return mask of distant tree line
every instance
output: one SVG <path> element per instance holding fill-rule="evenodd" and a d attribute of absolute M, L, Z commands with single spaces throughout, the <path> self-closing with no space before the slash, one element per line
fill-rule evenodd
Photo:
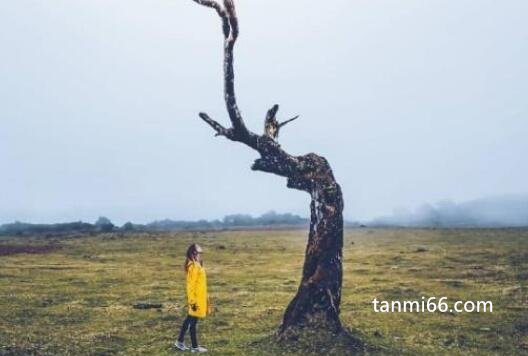
<path fill-rule="evenodd" d="M 103 216 L 99 217 L 94 224 L 79 221 L 76 222 L 49 224 L 34 224 L 21 222 L 17 222 L 0 225 L 0 235 L 13 235 L 18 236 L 41 235 L 63 235 L 77 233 L 133 232 L 163 232 L 193 230 L 215 230 L 245 228 L 268 227 L 278 227 L 282 226 L 286 227 L 305 226 L 309 223 L 308 219 L 289 213 L 281 214 L 271 211 L 256 217 L 245 214 L 239 214 L 227 215 L 221 220 L 200 220 L 194 221 L 172 220 L 168 219 L 156 221 L 145 224 L 135 224 L 131 222 L 127 222 L 121 226 L 117 226 L 111 222 L 111 220 Z"/>

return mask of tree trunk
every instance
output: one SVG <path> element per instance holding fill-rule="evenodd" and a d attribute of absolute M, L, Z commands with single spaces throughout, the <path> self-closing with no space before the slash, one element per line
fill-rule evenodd
<path fill-rule="evenodd" d="M 279 129 L 296 118 L 291 119 L 279 124 L 275 117 L 279 107 L 275 104 L 268 112 L 265 119 L 265 129 L 261 136 L 247 129 L 238 108 L 234 90 L 233 50 L 239 31 L 233 0 L 223 0 L 223 4 L 214 0 L 193 0 L 199 4 L 215 9 L 222 20 L 222 28 L 224 36 L 224 81 L 225 101 L 232 127 L 226 128 L 204 113 L 199 113 L 200 117 L 216 131 L 216 136 L 223 136 L 233 141 L 241 142 L 257 151 L 261 156 L 252 164 L 252 169 L 275 174 L 287 178 L 287 187 L 308 192 L 311 196 L 311 220 L 302 279 L 296 295 L 287 308 L 281 325 L 278 332 L 280 336 L 285 338 L 302 328 L 323 329 L 332 333 L 339 333 L 342 329 L 339 317 L 342 284 L 343 204 L 341 188 L 336 182 L 329 164 L 325 158 L 312 153 L 302 156 L 292 156 L 285 152 L 276 140 L 279 134 Z"/>
<path fill-rule="evenodd" d="M 311 216 L 309 236 L 305 256 L 302 279 L 296 295 L 288 306 L 284 315 L 282 324 L 279 329 L 279 334 L 287 336 L 291 332 L 295 333 L 298 327 L 322 327 L 334 333 L 341 332 L 341 325 L 339 317 L 341 295 L 342 275 L 343 220 L 342 213 L 343 206 L 340 186 L 334 181 L 330 185 L 315 184 L 312 191 L 310 208 Z"/>

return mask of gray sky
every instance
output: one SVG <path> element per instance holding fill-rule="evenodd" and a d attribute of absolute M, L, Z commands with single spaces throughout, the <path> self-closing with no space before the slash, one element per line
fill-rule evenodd
<path fill-rule="evenodd" d="M 501 194 L 528 192 L 528 99 L 528 2 L 508 0 L 393 1 L 237 0 L 242 32 L 235 51 L 238 101 L 248 126 L 260 133 L 267 108 L 279 102 L 283 119 L 300 113 L 301 118 L 284 129 L 279 141 L 291 154 L 318 153 L 327 157 L 345 193 L 345 217 L 350 220 L 368 219 L 397 209 L 445 199 L 460 201 Z M 104 214 L 119 224 L 127 220 L 143 222 L 166 217 L 177 219 L 217 218 L 229 213 L 259 214 L 271 209 L 308 215 L 309 196 L 286 188 L 284 178 L 249 171 L 256 152 L 218 137 L 195 114 L 204 110 L 219 121 L 227 122 L 222 90 L 222 39 L 217 14 L 188 0 L 21 0 L 1 2 L 0 16 L 0 223 L 18 220 L 38 222 L 81 220 L 91 221 Z"/>

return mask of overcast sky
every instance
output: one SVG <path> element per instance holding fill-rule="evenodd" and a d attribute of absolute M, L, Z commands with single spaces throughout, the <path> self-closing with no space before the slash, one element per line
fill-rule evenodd
<path fill-rule="evenodd" d="M 505 0 L 395 1 L 237 0 L 241 34 L 235 50 L 237 99 L 248 126 L 261 133 L 266 110 L 275 103 L 281 104 L 280 117 L 284 119 L 300 113 L 301 118 L 281 131 L 280 144 L 293 155 L 317 152 L 329 160 L 345 194 L 345 217 L 350 220 L 368 219 L 407 207 L 448 199 L 458 202 L 487 196 L 528 192 L 528 21 L 528 1 Z M 212 130 L 196 117 L 201 110 L 227 124 L 222 89 L 222 40 L 219 20 L 214 12 L 187 0 L 21 0 L 1 2 L 0 16 L 0 223 L 13 221 L 50 222 L 77 220 L 93 221 L 102 214 L 118 223 L 166 218 L 181 219 L 217 218 L 230 213 L 259 214 L 271 209 L 308 216 L 309 195 L 286 188 L 285 179 L 249 170 L 256 153 L 241 145 L 213 136 Z"/>

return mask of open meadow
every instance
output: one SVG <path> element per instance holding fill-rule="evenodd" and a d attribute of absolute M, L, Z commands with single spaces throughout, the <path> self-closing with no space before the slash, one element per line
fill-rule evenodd
<path fill-rule="evenodd" d="M 280 323 L 284 309 L 296 291 L 300 278 L 307 232 L 303 230 L 271 231 L 262 230 L 144 234 L 108 234 L 63 238 L 4 238 L 0 240 L 0 355 L 93 356 L 173 355 L 179 353 L 171 348 L 185 314 L 185 277 L 182 267 L 186 248 L 192 241 L 203 245 L 210 295 L 216 311 L 198 326 L 200 342 L 211 350 L 210 355 L 305 355 L 310 347 L 322 355 L 351 355 L 341 347 L 321 349 L 316 345 L 305 345 L 305 349 L 283 348 L 266 341 Z M 528 229 L 363 229 L 346 230 L 344 253 L 344 273 L 341 313 L 343 323 L 370 346 L 367 355 L 528 355 Z M 494 312 L 478 313 L 434 312 L 374 313 L 372 300 L 421 300 L 422 297 L 446 297 L 450 308 L 455 301 L 492 301 Z M 161 309 L 134 309 L 133 305 L 142 302 L 163 304 Z"/>

